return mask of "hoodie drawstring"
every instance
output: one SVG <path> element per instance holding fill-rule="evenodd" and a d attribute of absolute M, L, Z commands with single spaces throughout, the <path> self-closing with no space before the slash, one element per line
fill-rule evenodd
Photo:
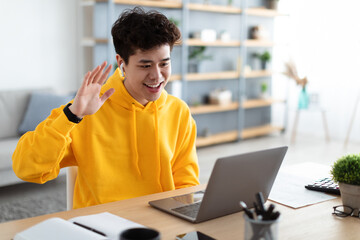
<path fill-rule="evenodd" d="M 136 108 L 134 103 L 132 104 L 133 120 L 133 144 L 132 142 L 134 157 L 134 162 L 136 170 L 141 178 L 141 172 L 139 166 L 139 159 L 137 145 L 137 139 L 136 122 Z"/>
<path fill-rule="evenodd" d="M 163 190 L 163 188 L 161 182 L 161 156 L 160 152 L 159 135 L 159 131 L 158 114 L 158 110 L 157 106 L 156 101 L 153 102 L 155 117 L 155 137 L 156 147 L 155 145 L 156 150 L 157 158 L 159 162 L 159 183 L 161 190 L 162 192 Z"/>

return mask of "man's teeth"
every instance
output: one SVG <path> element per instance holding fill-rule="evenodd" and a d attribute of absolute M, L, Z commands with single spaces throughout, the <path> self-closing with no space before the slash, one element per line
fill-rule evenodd
<path fill-rule="evenodd" d="M 156 85 L 152 85 L 146 84 L 145 85 L 152 88 L 156 88 L 159 87 L 162 82 L 160 82 L 160 83 Z"/>

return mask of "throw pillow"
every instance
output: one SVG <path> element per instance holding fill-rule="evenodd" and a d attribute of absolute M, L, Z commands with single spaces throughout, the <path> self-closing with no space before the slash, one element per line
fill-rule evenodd
<path fill-rule="evenodd" d="M 74 94 L 62 95 L 58 95 L 53 93 L 35 92 L 31 94 L 31 98 L 27 107 L 25 115 L 18 129 L 18 133 L 23 134 L 29 131 L 33 131 L 39 123 L 46 119 L 50 114 L 52 110 L 61 106 L 62 105 L 66 104 L 74 98 Z"/>

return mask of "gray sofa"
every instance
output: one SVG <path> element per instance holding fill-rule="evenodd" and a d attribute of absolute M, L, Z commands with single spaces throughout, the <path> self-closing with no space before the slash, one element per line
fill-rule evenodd
<path fill-rule="evenodd" d="M 30 99 L 31 91 L 27 90 L 21 90 L 15 91 L 6 91 L 0 92 L 0 160 L 0 186 L 4 186 L 16 183 L 22 182 L 14 173 L 12 169 L 12 155 L 14 151 L 20 136 L 18 133 L 18 128 L 24 116 L 28 103 Z"/>
<path fill-rule="evenodd" d="M 20 126 L 23 130 L 21 131 L 31 130 L 37 125 L 40 120 L 35 118 L 37 117 L 43 120 L 49 115 L 52 109 L 68 102 L 73 96 L 73 94 L 60 95 L 48 90 L 11 90 L 7 91 L 0 91 L 0 187 L 23 182 L 15 174 L 12 169 L 12 155 L 15 149 L 21 134 L 19 132 Z M 44 111 L 43 113 L 36 112 L 40 109 Z"/>

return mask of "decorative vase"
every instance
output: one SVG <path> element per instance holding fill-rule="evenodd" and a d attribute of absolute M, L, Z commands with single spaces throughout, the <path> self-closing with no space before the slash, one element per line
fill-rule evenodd
<path fill-rule="evenodd" d="M 358 185 L 353 185 L 339 182 L 339 187 L 340 189 L 343 205 L 358 209 L 360 208 L 360 186 Z"/>
<path fill-rule="evenodd" d="M 307 109 L 309 105 L 309 96 L 307 92 L 305 87 L 303 87 L 301 91 L 299 96 L 298 109 Z"/>

